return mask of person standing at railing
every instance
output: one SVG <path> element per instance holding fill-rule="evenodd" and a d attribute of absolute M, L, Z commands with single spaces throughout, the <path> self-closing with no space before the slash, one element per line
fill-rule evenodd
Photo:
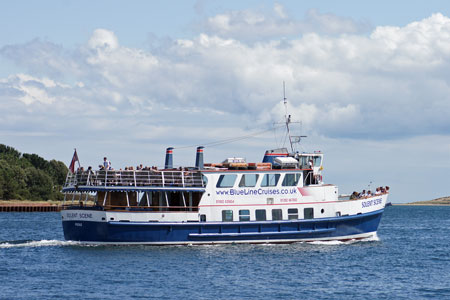
<path fill-rule="evenodd" d="M 107 160 L 107 157 L 104 157 L 103 166 L 104 170 L 110 170 L 111 168 L 111 162 Z"/>
<path fill-rule="evenodd" d="M 90 165 L 87 170 L 87 185 L 91 185 L 95 184 L 95 178 L 93 178 L 94 172 L 93 173 L 92 168 Z"/>

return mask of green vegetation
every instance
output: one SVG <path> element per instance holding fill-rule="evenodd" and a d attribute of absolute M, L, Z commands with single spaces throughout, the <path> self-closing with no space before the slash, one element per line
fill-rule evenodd
<path fill-rule="evenodd" d="M 5 200 L 15 199 L 20 200 L 62 200 L 64 195 L 60 192 L 64 183 L 68 170 L 66 166 L 63 162 L 54 160 L 48 161 L 41 157 L 35 154 L 22 154 L 12 147 L 0 144 L 0 199 Z"/>

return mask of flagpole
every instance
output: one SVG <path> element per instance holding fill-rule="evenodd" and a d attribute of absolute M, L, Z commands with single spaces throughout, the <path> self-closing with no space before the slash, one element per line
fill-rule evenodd
<path fill-rule="evenodd" d="M 81 166 L 78 155 L 77 153 L 77 160 L 79 167 L 80 169 L 81 167 Z M 76 154 L 76 148 L 74 148 L 75 152 Z"/>

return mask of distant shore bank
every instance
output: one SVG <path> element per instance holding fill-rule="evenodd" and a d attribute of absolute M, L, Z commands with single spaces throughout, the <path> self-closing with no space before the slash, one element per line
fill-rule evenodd
<path fill-rule="evenodd" d="M 450 205 L 450 197 L 442 197 L 436 199 L 425 201 L 421 201 L 406 203 L 393 203 L 392 205 L 398 206 L 396 205 L 409 206 L 445 206 Z"/>
<path fill-rule="evenodd" d="M 62 202 L 58 201 L 41 201 L 19 200 L 0 200 L 0 212 L 57 212 L 61 210 L 61 206 Z"/>
<path fill-rule="evenodd" d="M 62 201 L 51 200 L 43 201 L 22 200 L 0 200 L 0 206 L 57 206 L 62 205 Z"/>

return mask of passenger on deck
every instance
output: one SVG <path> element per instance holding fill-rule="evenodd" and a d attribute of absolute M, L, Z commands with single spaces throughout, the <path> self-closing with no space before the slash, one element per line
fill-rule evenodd
<path fill-rule="evenodd" d="M 375 193 L 375 195 L 380 195 L 381 193 L 381 188 L 379 187 L 377 187 Z"/>
<path fill-rule="evenodd" d="M 103 166 L 104 169 L 106 170 L 110 170 L 111 168 L 111 162 L 107 160 L 107 157 L 104 157 Z"/>
<path fill-rule="evenodd" d="M 353 200 L 358 198 L 359 196 L 359 194 L 355 191 L 351 194 L 350 199 L 351 200 Z"/>
<path fill-rule="evenodd" d="M 94 181 L 95 181 L 93 177 L 94 173 L 92 170 L 92 166 L 89 166 L 87 170 L 88 181 L 87 183 L 88 185 L 92 185 L 94 183 L 95 185 Z"/>
<path fill-rule="evenodd" d="M 364 189 L 359 195 L 360 198 L 363 198 L 367 196 L 366 192 Z"/>

